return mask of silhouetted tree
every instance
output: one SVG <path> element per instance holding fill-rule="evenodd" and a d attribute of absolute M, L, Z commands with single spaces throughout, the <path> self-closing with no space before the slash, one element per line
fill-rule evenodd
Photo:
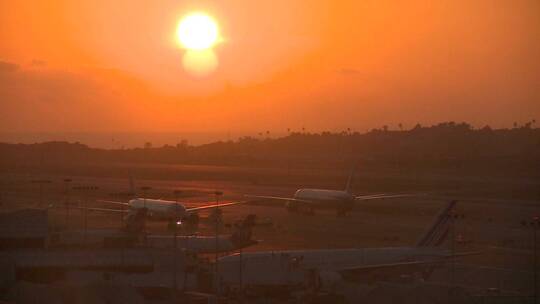
<path fill-rule="evenodd" d="M 179 143 L 177 143 L 176 147 L 180 149 L 184 149 L 188 147 L 188 141 L 186 139 L 182 139 Z"/>
<path fill-rule="evenodd" d="M 240 165 L 283 165 L 289 161 L 305 166 L 318 165 L 331 166 L 345 159 L 365 159 L 378 165 L 385 165 L 388 161 L 413 166 L 438 166 L 450 163 L 464 165 L 484 164 L 489 166 L 503 163 L 507 160 L 524 160 L 516 163 L 533 167 L 529 161 L 540 162 L 540 129 L 532 127 L 532 121 L 521 128 L 515 128 L 510 132 L 506 129 L 492 129 L 488 124 L 480 129 L 474 129 L 466 123 L 445 122 L 424 128 L 419 124 L 409 131 L 392 133 L 384 133 L 388 126 L 363 133 L 353 132 L 349 128 L 335 132 L 308 133 L 292 132 L 287 136 L 262 139 L 257 136 L 270 135 L 268 130 L 251 136 L 242 137 L 230 142 L 218 142 L 190 147 L 185 139 L 173 147 L 167 146 L 156 148 L 149 141 L 141 148 L 115 149 L 111 150 L 91 148 L 85 145 L 62 142 L 51 142 L 39 144 L 23 145 L 0 144 L 0 165 L 21 162 L 39 164 L 41 152 L 45 147 L 47 151 L 47 161 L 52 163 L 68 161 L 75 163 L 88 161 L 109 162 L 141 162 Z"/>

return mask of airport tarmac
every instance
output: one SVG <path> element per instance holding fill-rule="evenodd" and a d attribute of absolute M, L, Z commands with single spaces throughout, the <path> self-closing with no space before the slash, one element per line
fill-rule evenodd
<path fill-rule="evenodd" d="M 255 227 L 253 235 L 261 243 L 243 250 L 252 251 L 290 249 L 306 249 L 401 246 L 412 245 L 431 222 L 445 201 L 427 197 L 359 202 L 352 213 L 344 217 L 337 217 L 334 210 L 317 210 L 315 215 L 289 214 L 280 202 L 261 201 L 224 208 L 223 215 L 225 224 L 231 223 L 250 214 L 255 214 L 266 224 Z M 461 259 L 435 271 L 427 282 L 439 286 L 453 286 L 461 288 L 471 294 L 484 294 L 488 291 L 507 295 L 526 296 L 533 293 L 534 256 L 533 251 L 533 230 L 529 225 L 534 215 L 540 214 L 540 205 L 533 200 L 506 200 L 495 203 L 489 199 L 470 201 L 459 201 L 453 232 L 455 250 L 480 250 L 481 254 Z M 64 201 L 75 202 L 81 206 L 104 207 L 96 199 L 112 199 L 115 193 L 126 192 L 128 188 L 128 179 L 95 177 L 71 177 L 70 189 L 66 197 L 64 180 L 67 176 L 2 175 L 2 206 L 4 210 L 53 206 L 50 210 L 50 217 L 55 227 L 81 229 L 83 212 L 71 209 L 67 217 Z M 174 199 L 173 190 L 182 190 L 181 201 L 194 206 L 216 201 L 212 192 L 218 190 L 224 192 L 219 201 L 244 200 L 243 194 L 291 195 L 298 187 L 297 182 L 268 184 L 249 181 L 239 181 L 201 180 L 197 181 L 179 180 L 137 179 L 137 186 L 152 187 L 146 192 L 146 197 Z M 88 216 L 88 226 L 93 228 L 116 227 L 121 226 L 121 217 L 117 214 L 90 212 Z M 149 232 L 171 234 L 165 222 L 151 222 L 146 226 Z M 214 224 L 206 224 L 203 220 L 198 235 L 212 235 L 216 233 Z M 75 191 L 74 186 L 91 185 L 98 189 L 87 191 Z M 30 180 L 47 179 L 52 183 L 43 185 L 40 193 L 39 186 Z M 218 233 L 230 233 L 228 225 L 221 225 Z M 485 194 L 487 189 L 481 189 L 477 195 Z"/>

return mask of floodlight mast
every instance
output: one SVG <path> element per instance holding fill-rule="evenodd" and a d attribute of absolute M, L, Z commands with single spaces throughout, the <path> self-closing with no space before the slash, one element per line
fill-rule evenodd
<path fill-rule="evenodd" d="M 39 186 L 39 206 L 42 207 L 43 207 L 43 185 L 52 183 L 52 181 L 43 179 L 40 180 L 32 180 L 31 183 L 40 185 Z"/>
<path fill-rule="evenodd" d="M 174 266 L 173 283 L 174 285 L 173 294 L 176 301 L 177 295 L 177 266 L 178 268 L 177 261 L 177 230 L 179 219 L 178 213 L 179 197 L 182 191 L 180 190 L 175 190 L 174 192 L 176 205 L 175 206 L 174 231 L 174 235 L 173 258 Z"/>
<path fill-rule="evenodd" d="M 540 224 L 540 217 L 538 216 L 534 216 L 533 219 L 533 243 L 534 265 L 534 304 L 538 304 L 538 267 L 537 248 L 537 231 L 538 227 Z"/>
<path fill-rule="evenodd" d="M 146 208 L 146 199 L 147 195 L 146 195 L 148 190 L 151 190 L 152 188 L 148 186 L 144 186 L 140 187 L 140 190 L 144 191 L 143 192 L 143 207 Z"/>
<path fill-rule="evenodd" d="M 87 234 L 87 223 L 88 219 L 87 218 L 88 210 L 87 206 L 88 200 L 88 194 L 90 191 L 94 191 L 100 189 L 96 186 L 77 186 L 72 188 L 75 190 L 81 190 L 84 196 L 84 202 L 83 211 L 84 217 L 83 215 L 84 220 L 83 224 L 84 226 L 83 243 L 86 244 Z"/>
<path fill-rule="evenodd" d="M 219 281 L 220 281 L 219 276 L 219 270 L 218 272 L 219 262 L 218 260 L 219 256 L 218 242 L 219 218 L 219 197 L 224 193 L 220 191 L 214 191 L 216 203 L 215 214 L 215 246 L 215 268 L 216 292 L 216 296 L 219 295 L 219 290 L 220 286 Z"/>
<path fill-rule="evenodd" d="M 69 211 L 70 213 L 69 206 L 69 183 L 71 183 L 73 179 L 67 178 L 62 181 L 64 181 L 65 191 L 64 193 L 65 197 L 65 223 L 66 229 L 68 228 L 69 224 Z"/>

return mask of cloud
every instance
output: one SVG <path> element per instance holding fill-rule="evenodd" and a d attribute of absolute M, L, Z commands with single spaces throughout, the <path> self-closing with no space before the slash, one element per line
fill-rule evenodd
<path fill-rule="evenodd" d="M 0 61 L 0 73 L 4 73 L 13 72 L 17 71 L 19 69 L 19 65 L 13 63 L 2 61 Z"/>

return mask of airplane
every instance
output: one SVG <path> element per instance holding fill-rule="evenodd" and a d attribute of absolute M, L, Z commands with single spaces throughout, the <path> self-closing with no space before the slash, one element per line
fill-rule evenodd
<path fill-rule="evenodd" d="M 144 208 L 147 210 L 147 216 L 152 219 L 169 221 L 170 226 L 182 224 L 185 224 L 193 226 L 197 225 L 199 220 L 198 212 L 205 210 L 213 210 L 219 218 L 221 214 L 219 208 L 232 206 L 247 203 L 247 201 L 231 202 L 223 202 L 218 204 L 213 202 L 199 207 L 194 207 L 188 208 L 184 203 L 170 200 L 135 197 L 126 202 L 106 200 L 96 200 L 100 202 L 121 206 L 123 211 L 125 207 L 128 213 Z M 126 193 L 132 196 L 136 195 L 133 178 L 130 175 L 130 192 Z M 116 209 L 101 209 L 104 211 L 106 210 L 117 211 Z"/>
<path fill-rule="evenodd" d="M 435 268 L 449 259 L 479 253 L 477 252 L 465 252 L 457 253 L 441 248 L 441 244 L 446 240 L 452 220 L 451 212 L 458 201 L 451 201 L 441 211 L 434 222 L 413 247 L 364 248 L 307 250 L 290 250 L 238 253 L 218 258 L 219 270 L 219 281 L 223 288 L 240 285 L 255 289 L 260 288 L 277 288 L 288 289 L 306 285 L 306 278 L 311 276 L 311 283 L 320 289 L 331 288 L 338 282 L 345 280 L 366 281 L 373 282 L 392 274 L 415 273 L 420 273 L 427 277 Z"/>
<path fill-rule="evenodd" d="M 145 222 L 147 218 L 148 210 L 144 208 L 139 208 L 126 216 L 125 223 L 123 227 L 117 230 L 111 229 L 94 229 L 63 231 L 53 235 L 51 244 L 55 247 L 83 247 L 92 246 L 98 248 L 111 248 L 134 247 L 138 245 L 143 245 L 154 248 L 184 249 L 188 252 L 195 254 L 210 253 L 223 253 L 230 252 L 254 245 L 259 242 L 252 239 L 252 229 L 255 225 L 255 215 L 251 214 L 234 225 L 234 232 L 230 235 L 204 236 L 189 236 L 155 235 L 145 233 Z M 110 212 L 110 209 L 77 207 L 76 208 L 91 211 L 103 211 Z"/>
<path fill-rule="evenodd" d="M 198 213 L 199 211 L 208 210 L 214 210 L 219 213 L 218 208 L 232 206 L 247 203 L 243 201 L 220 203 L 219 204 L 213 203 L 198 207 L 187 208 L 184 204 L 185 203 L 168 200 L 143 198 L 135 198 L 125 202 L 102 200 L 97 200 L 100 202 L 119 205 L 128 210 L 124 212 L 128 213 L 145 208 L 148 210 L 148 216 L 153 219 L 158 220 L 165 220 L 171 223 L 184 224 L 197 224 L 199 220 Z M 114 209 L 103 209 L 106 210 L 116 210 Z"/>
<path fill-rule="evenodd" d="M 298 189 L 295 193 L 293 197 L 284 197 L 257 195 L 245 195 L 245 197 L 259 199 L 265 199 L 285 201 L 285 206 L 289 212 L 293 213 L 305 211 L 302 213 L 314 214 L 314 207 L 323 205 L 335 207 L 338 216 L 343 216 L 353 209 L 354 203 L 360 201 L 397 198 L 404 197 L 416 196 L 419 194 L 377 194 L 356 196 L 352 194 L 350 190 L 354 173 L 354 168 L 350 174 L 345 189 L 343 190 L 315 189 L 309 188 Z"/>

